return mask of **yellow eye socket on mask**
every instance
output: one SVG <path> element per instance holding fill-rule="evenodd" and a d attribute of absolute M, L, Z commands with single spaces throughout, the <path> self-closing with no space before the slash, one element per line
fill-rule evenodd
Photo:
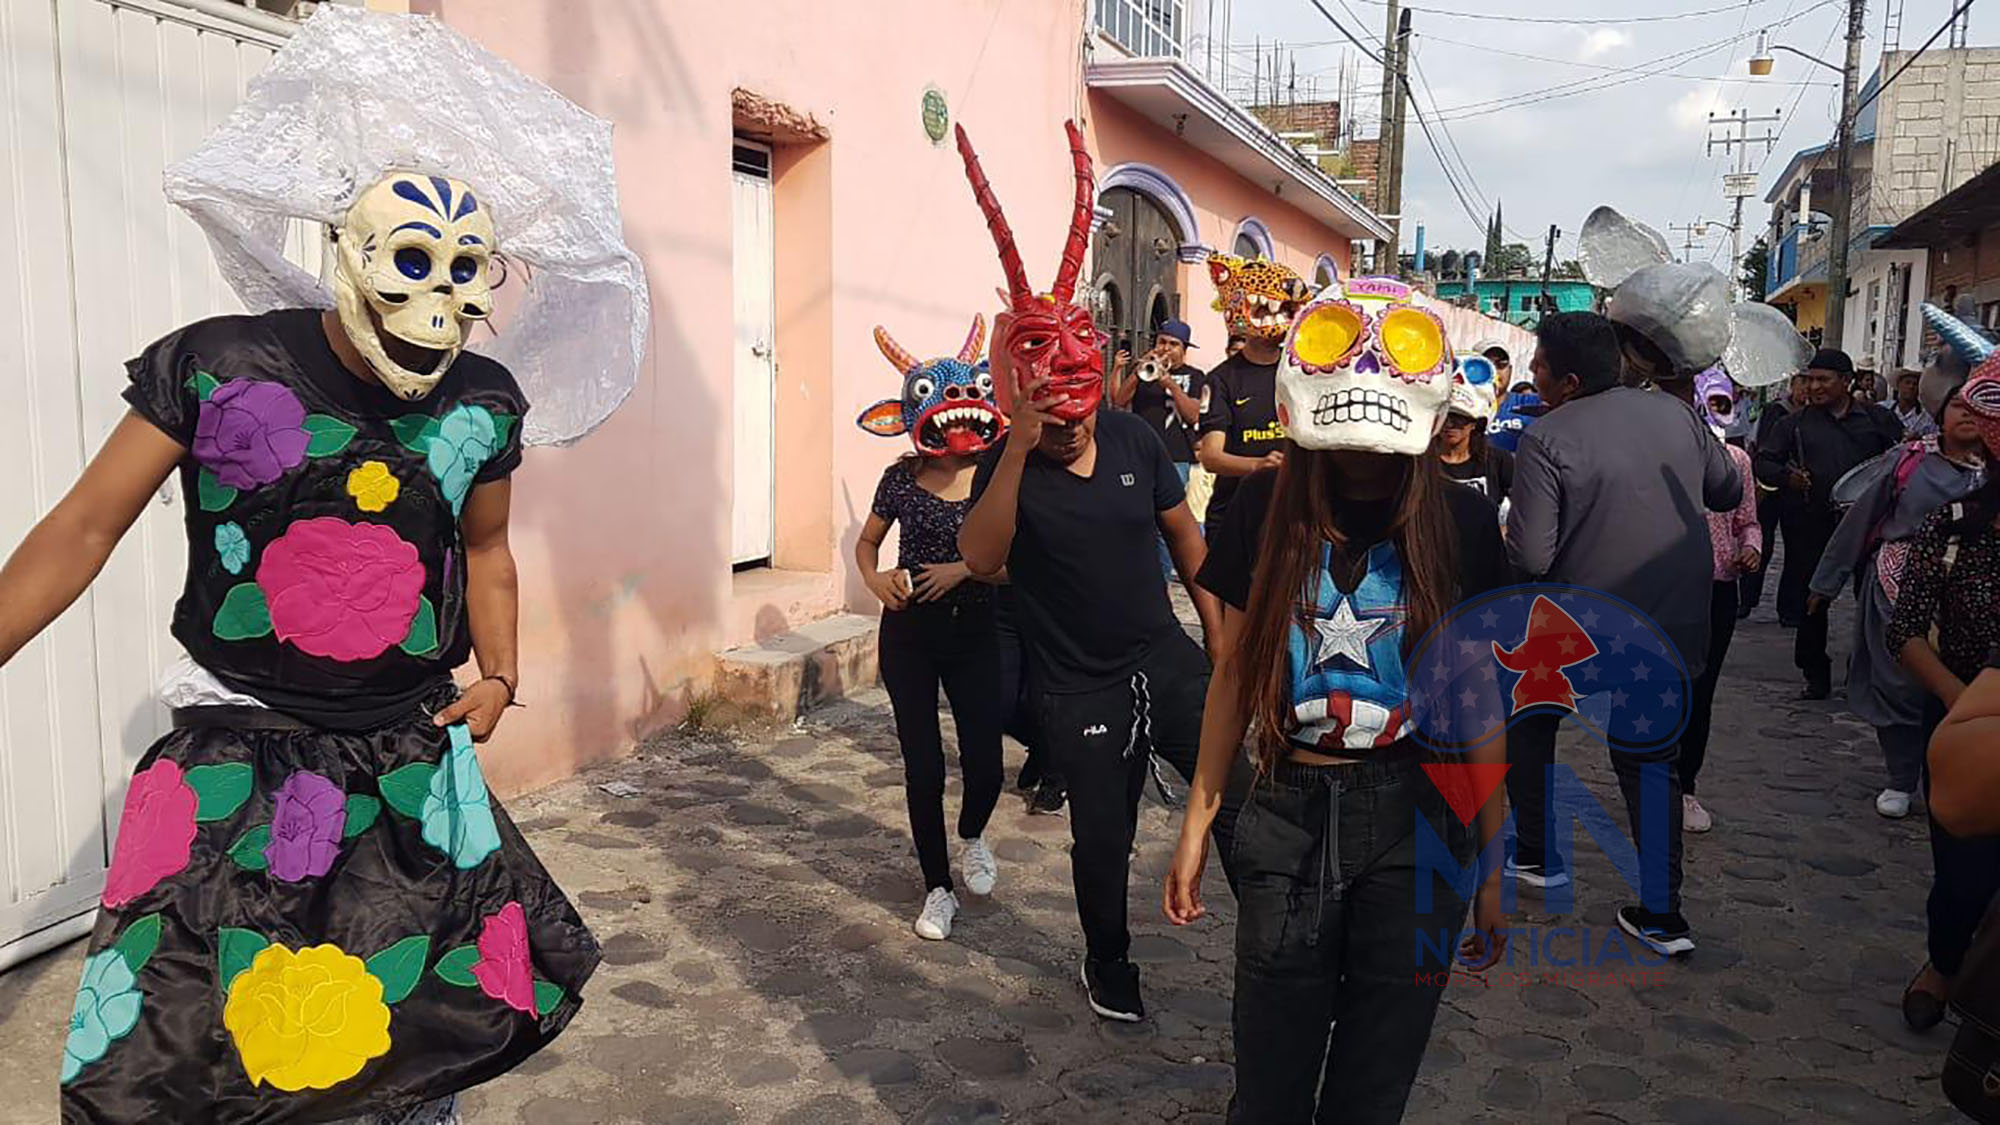
<path fill-rule="evenodd" d="M 1317 304 L 1307 309 L 1293 330 L 1291 343 L 1292 353 L 1299 366 L 1310 372 L 1330 370 L 1345 363 L 1359 350 L 1367 335 L 1367 315 L 1352 303 L 1337 300 Z"/>
<path fill-rule="evenodd" d="M 1429 374 L 1449 361 L 1442 326 L 1435 316 L 1419 308 L 1406 306 L 1393 309 L 1383 314 L 1379 329 L 1380 348 L 1399 372 L 1411 375 Z"/>

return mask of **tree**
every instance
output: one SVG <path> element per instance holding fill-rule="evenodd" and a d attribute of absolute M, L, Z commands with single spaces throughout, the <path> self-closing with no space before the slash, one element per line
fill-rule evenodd
<path fill-rule="evenodd" d="M 1443 253 L 1440 259 L 1440 276 L 1447 278 L 1455 278 L 1461 276 L 1462 257 L 1461 252 L 1454 249 L 1449 249 Z"/>
<path fill-rule="evenodd" d="M 1577 260 L 1571 259 L 1559 262 L 1554 272 L 1554 278 L 1564 280 L 1586 280 L 1582 265 Z"/>
<path fill-rule="evenodd" d="M 1745 253 L 1741 263 L 1740 281 L 1750 300 L 1761 300 L 1767 290 L 1769 275 L 1769 245 L 1765 238 L 1759 237 Z"/>
<path fill-rule="evenodd" d="M 1532 270 L 1538 272 L 1533 253 L 1527 245 L 1518 242 L 1504 244 L 1495 252 L 1489 252 L 1484 271 L 1493 277 L 1505 277 L 1528 273 Z"/>
<path fill-rule="evenodd" d="M 1500 259 L 1503 251 L 1503 228 L 1501 205 L 1496 202 L 1495 210 L 1489 224 L 1483 259 L 1490 273 L 1493 269 L 1493 263 Z"/>

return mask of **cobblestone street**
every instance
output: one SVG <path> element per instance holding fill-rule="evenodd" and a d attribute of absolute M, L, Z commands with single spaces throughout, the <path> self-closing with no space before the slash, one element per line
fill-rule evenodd
<path fill-rule="evenodd" d="M 1066 820 L 1028 815 L 1010 792 L 988 833 L 1004 865 L 997 894 L 968 902 L 950 943 L 922 942 L 908 929 L 922 891 L 906 836 L 897 750 L 882 697 L 864 696 L 775 739 L 669 737 L 635 758 L 512 803 L 512 812 L 602 939 L 607 957 L 582 1014 L 553 1049 L 465 1100 L 475 1125 L 756 1122 L 1218 1122 L 1231 1085 L 1229 1031 L 1232 915 L 1219 871 L 1209 877 L 1211 916 L 1186 931 L 1166 924 L 1156 903 L 1174 826 L 1166 809 L 1147 805 L 1131 897 L 1150 1019 L 1137 1027 L 1100 1023 L 1086 1009 L 1075 980 L 1080 947 L 1068 882 Z M 1950 1028 L 1919 1038 L 1901 1027 L 1896 998 L 1923 955 L 1922 900 L 1928 862 L 1921 821 L 1884 822 L 1871 809 L 1880 773 L 1872 734 L 1832 704 L 1797 704 L 1787 642 L 1765 606 L 1733 650 L 1702 790 L 1718 827 L 1688 840 L 1687 907 L 1701 948 L 1645 985 L 1576 983 L 1450 988 L 1410 1112 L 1410 1121 L 1665 1122 L 1688 1125 L 1798 1121 L 1954 1121 L 1935 1085 Z M 79 949 L 74 945 L 0 978 L 0 1045 L 15 1062 L 0 1078 L 0 1121 L 53 1122 L 53 1077 Z M 1579 829 L 1578 917 L 1555 920 L 1524 899 L 1519 923 L 1586 926 L 1600 944 L 1627 889 Z M 1610 808 L 1617 802 L 1601 749 L 1568 741 L 1569 760 Z M 636 786 L 638 796 L 610 796 L 607 781 Z M 1579 937 L 1553 943 L 1568 956 Z"/>

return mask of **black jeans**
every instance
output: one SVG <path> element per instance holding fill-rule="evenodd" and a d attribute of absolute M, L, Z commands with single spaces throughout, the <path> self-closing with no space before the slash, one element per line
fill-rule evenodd
<path fill-rule="evenodd" d="M 941 683 L 956 723 L 964 790 L 957 835 L 966 840 L 982 835 L 1002 789 L 1001 727 L 1003 720 L 999 650 L 990 602 L 967 604 L 948 602 L 919 604 L 882 614 L 879 643 L 880 674 L 891 702 L 904 761 L 907 805 L 917 854 L 928 889 L 952 889 L 944 821 L 945 766 L 938 710 L 938 693 Z"/>
<path fill-rule="evenodd" d="M 1129 946 L 1127 899 L 1131 851 L 1136 832 L 1138 806 L 1151 755 L 1155 752 L 1188 779 L 1193 776 L 1209 674 L 1208 660 L 1200 647 L 1177 629 L 1156 641 L 1141 665 L 1127 681 L 1085 693 L 1041 693 L 1037 704 L 1042 739 L 1068 786 L 1072 874 L 1078 913 L 1090 958 L 1112 961 L 1126 956 Z M 1240 800 L 1227 794 L 1211 832 L 1217 849 L 1227 862 Z"/>
<path fill-rule="evenodd" d="M 1462 870 L 1474 852 L 1473 833 L 1458 821 L 1411 755 L 1342 767 L 1282 764 L 1251 787 L 1235 832 L 1239 907 L 1233 1011 L 1236 1087 L 1227 1118 L 1234 1125 L 1287 1125 L 1315 1122 L 1367 1125 L 1400 1122 L 1428 1040 L 1469 904 L 1432 871 L 1439 852 L 1418 847 L 1420 834 L 1429 834 Z M 1420 904 L 1418 889 L 1428 880 L 1429 902 Z"/>
<path fill-rule="evenodd" d="M 1693 686 L 1692 710 L 1680 744 L 1678 770 L 1682 793 L 1692 795 L 1695 791 L 1696 778 L 1703 763 L 1710 734 L 1713 703 L 1722 668 L 1728 652 L 1736 624 L 1739 592 L 1736 580 L 1713 583 L 1711 600 L 1710 640 L 1706 655 L 1706 670 Z"/>
<path fill-rule="evenodd" d="M 1839 515 L 1829 510 L 1802 508 L 1784 513 L 1785 554 L 1778 594 L 1778 609 L 1781 617 L 1799 621 L 1794 641 L 1794 662 L 1809 680 L 1825 680 L 1831 676 L 1831 663 L 1827 652 L 1829 609 L 1824 607 L 1817 613 L 1807 613 L 1810 580 L 1838 523 Z"/>
<path fill-rule="evenodd" d="M 1667 912 L 1679 912 L 1681 904 L 1682 864 L 1682 823 L 1678 767 L 1679 744 L 1646 751 L 1618 748 L 1611 751 L 1611 760 L 1628 814 L 1632 836 L 1640 853 L 1644 908 L 1653 911 L 1663 901 Z M 1520 865 L 1547 865 L 1548 790 L 1561 714 L 1536 714 L 1519 721 L 1507 734 L 1508 761 L 1512 767 L 1506 774 L 1506 787 L 1514 810 L 1517 839 L 1515 858 Z M 1646 768 L 1664 766 L 1664 786 L 1655 781 L 1655 801 L 1664 788 L 1665 801 L 1656 814 L 1666 817 L 1666 889 L 1654 887 L 1654 864 L 1646 862 L 1644 821 Z"/>
<path fill-rule="evenodd" d="M 1752 609 L 1760 603 L 1765 585 L 1765 578 L 1776 546 L 1779 520 L 1779 499 L 1776 493 L 1762 493 L 1759 498 L 1757 509 L 1764 547 L 1758 568 L 1742 575 L 1738 580 L 1740 596 L 1739 609 Z M 1756 482 L 1745 480 L 1745 488 L 1756 489 Z"/>
<path fill-rule="evenodd" d="M 1002 585 L 994 590 L 994 621 L 1000 661 L 1000 697 L 1004 714 L 1003 732 L 1021 743 L 1043 779 L 1061 786 L 1060 771 L 1049 761 L 1037 728 L 1035 710 L 1026 688 L 1026 654 L 1012 588 Z"/>
<path fill-rule="evenodd" d="M 1950 834 L 1931 815 L 1928 826 L 1934 867 L 1933 880 L 1927 900 L 1927 940 L 1930 964 L 1949 978 L 1958 974 L 1989 903 L 2000 893 L 2000 836 L 1962 837 Z M 1921 732 L 1925 746 L 1947 711 L 1940 700 L 1927 700 Z M 1922 781 L 1927 805 L 1931 779 L 1926 770 Z"/>
<path fill-rule="evenodd" d="M 1925 771 L 1927 748 L 1930 730 L 1922 725 L 1897 725 L 1876 728 L 1876 733 L 1888 777 L 1888 788 L 1906 793 L 1917 793 Z"/>

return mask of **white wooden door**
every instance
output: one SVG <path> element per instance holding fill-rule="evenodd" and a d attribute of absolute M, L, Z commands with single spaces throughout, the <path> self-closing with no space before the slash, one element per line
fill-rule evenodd
<path fill-rule="evenodd" d="M 191 150 L 240 99 L 245 84 L 282 44 L 286 24 L 258 13 L 211 15 L 165 0 L 0 0 L 0 203 L 0 481 L 0 552 L 9 551 L 63 494 L 123 414 L 124 361 L 176 325 L 241 308 L 220 276 L 198 228 L 164 200 L 160 185 L 164 165 Z M 168 721 L 152 697 L 158 672 L 179 653 L 167 630 L 186 560 L 178 486 L 170 481 L 121 544 L 87 594 L 0 673 L 0 969 L 87 928 L 99 893 L 130 767 Z M 293 253 L 316 270 L 320 243 L 300 228 Z"/>
<path fill-rule="evenodd" d="M 732 564 L 740 565 L 769 560 L 774 550 L 775 488 L 774 220 L 769 148 L 738 139 L 733 154 L 733 237 L 734 319 Z"/>

